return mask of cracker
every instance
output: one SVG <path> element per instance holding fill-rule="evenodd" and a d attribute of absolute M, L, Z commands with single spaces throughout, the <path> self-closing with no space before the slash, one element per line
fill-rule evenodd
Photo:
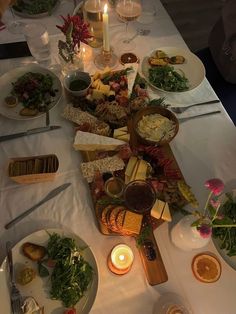
<path fill-rule="evenodd" d="M 101 213 L 101 222 L 105 225 L 107 226 L 107 222 L 106 218 L 107 212 L 113 208 L 113 205 L 109 205 L 103 209 Z"/>
<path fill-rule="evenodd" d="M 117 215 L 115 220 L 117 229 L 119 230 L 117 231 L 122 231 L 124 220 L 126 211 L 124 207 L 123 208 Z"/>
<path fill-rule="evenodd" d="M 116 225 L 116 217 L 119 212 L 123 210 L 123 207 L 119 206 L 117 206 L 113 208 L 109 213 L 108 222 L 108 226 L 112 231 L 117 232 L 118 230 L 117 226 Z"/>

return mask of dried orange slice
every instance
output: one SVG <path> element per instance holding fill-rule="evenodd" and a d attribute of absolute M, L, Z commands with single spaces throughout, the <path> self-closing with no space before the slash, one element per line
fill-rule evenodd
<path fill-rule="evenodd" d="M 192 206 L 192 207 L 196 208 L 200 205 L 199 204 L 192 191 L 191 192 L 191 188 L 182 180 L 179 180 L 177 183 L 179 190 L 183 196 Z"/>
<path fill-rule="evenodd" d="M 197 255 L 193 258 L 192 265 L 192 270 L 195 277 L 200 281 L 206 283 L 212 283 L 216 281 L 220 278 L 221 272 L 221 265 L 218 259 L 212 255 L 206 253 L 202 253 Z"/>

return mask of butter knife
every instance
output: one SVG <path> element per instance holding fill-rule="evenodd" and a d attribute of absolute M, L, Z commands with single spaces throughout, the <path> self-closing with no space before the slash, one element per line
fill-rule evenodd
<path fill-rule="evenodd" d="M 49 192 L 46 196 L 45 198 L 44 198 L 38 203 L 15 218 L 11 221 L 5 225 L 5 229 L 9 229 L 10 228 L 27 216 L 33 212 L 36 209 L 43 204 L 56 196 L 71 185 L 71 183 L 65 183 Z"/>
<path fill-rule="evenodd" d="M 215 111 L 214 111 L 206 113 L 196 115 L 187 117 L 179 118 L 178 119 L 180 123 L 183 122 L 187 121 L 188 120 L 204 116 L 211 115 L 219 113 L 221 113 L 221 111 L 219 110 Z"/>
<path fill-rule="evenodd" d="M 43 127 L 31 129 L 24 132 L 12 134 L 1 136 L 0 137 L 0 142 L 9 140 L 25 136 L 28 136 L 34 134 L 50 131 L 55 130 L 61 128 L 61 126 L 45 126 L 47 127 Z"/>

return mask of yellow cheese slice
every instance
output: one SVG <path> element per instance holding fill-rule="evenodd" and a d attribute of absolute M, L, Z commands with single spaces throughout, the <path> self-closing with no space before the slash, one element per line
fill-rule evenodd
<path fill-rule="evenodd" d="M 146 180 L 146 175 L 148 167 L 147 163 L 143 160 L 140 160 L 134 179 L 135 180 Z"/>
<path fill-rule="evenodd" d="M 119 130 L 125 133 L 128 133 L 128 129 L 127 126 L 123 126 L 125 127 L 121 127 L 117 130 Z"/>
<path fill-rule="evenodd" d="M 128 177 L 131 177 L 132 173 L 137 162 L 137 157 L 133 156 L 131 157 L 130 158 L 125 171 L 125 175 Z"/>
<path fill-rule="evenodd" d="M 141 160 L 137 160 L 136 164 L 135 165 L 132 173 L 130 178 L 130 182 L 134 181 L 135 179 L 135 177 L 137 173 L 140 161 Z"/>
<path fill-rule="evenodd" d="M 120 146 L 125 144 L 125 142 L 120 140 L 104 136 L 86 132 L 81 131 L 77 131 L 76 134 L 73 147 L 74 146 L 75 150 L 88 151 L 104 150 L 107 151 L 115 150 Z"/>
<path fill-rule="evenodd" d="M 158 199 L 157 199 L 155 203 L 154 204 L 153 208 L 151 210 L 151 216 L 157 219 L 160 219 L 162 215 L 166 203 Z"/>
<path fill-rule="evenodd" d="M 114 138 L 120 139 L 118 140 L 124 140 L 122 141 L 129 142 L 130 140 L 130 134 L 122 134 Z"/>
<path fill-rule="evenodd" d="M 162 219 L 168 222 L 172 221 L 171 213 L 170 212 L 168 203 L 165 203 L 165 205 L 162 215 Z"/>

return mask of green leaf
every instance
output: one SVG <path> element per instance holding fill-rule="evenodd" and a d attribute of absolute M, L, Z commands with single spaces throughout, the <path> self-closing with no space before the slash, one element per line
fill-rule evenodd
<path fill-rule="evenodd" d="M 214 217 L 216 213 L 216 208 L 209 204 L 208 206 L 208 210 L 210 214 L 211 217 Z"/>
<path fill-rule="evenodd" d="M 216 226 L 217 225 L 227 225 L 234 224 L 233 220 L 232 219 L 228 217 L 224 217 L 223 219 L 215 219 L 213 222 L 213 227 L 215 223 Z"/>
<path fill-rule="evenodd" d="M 165 107 L 166 106 L 164 101 L 165 99 L 163 96 L 162 98 L 156 99 L 151 100 L 149 103 L 150 106 L 164 106 Z"/>
<path fill-rule="evenodd" d="M 41 262 L 38 262 L 38 270 L 39 276 L 43 278 L 44 277 L 45 277 L 49 276 L 49 272 L 47 268 L 44 266 L 43 266 Z"/>

